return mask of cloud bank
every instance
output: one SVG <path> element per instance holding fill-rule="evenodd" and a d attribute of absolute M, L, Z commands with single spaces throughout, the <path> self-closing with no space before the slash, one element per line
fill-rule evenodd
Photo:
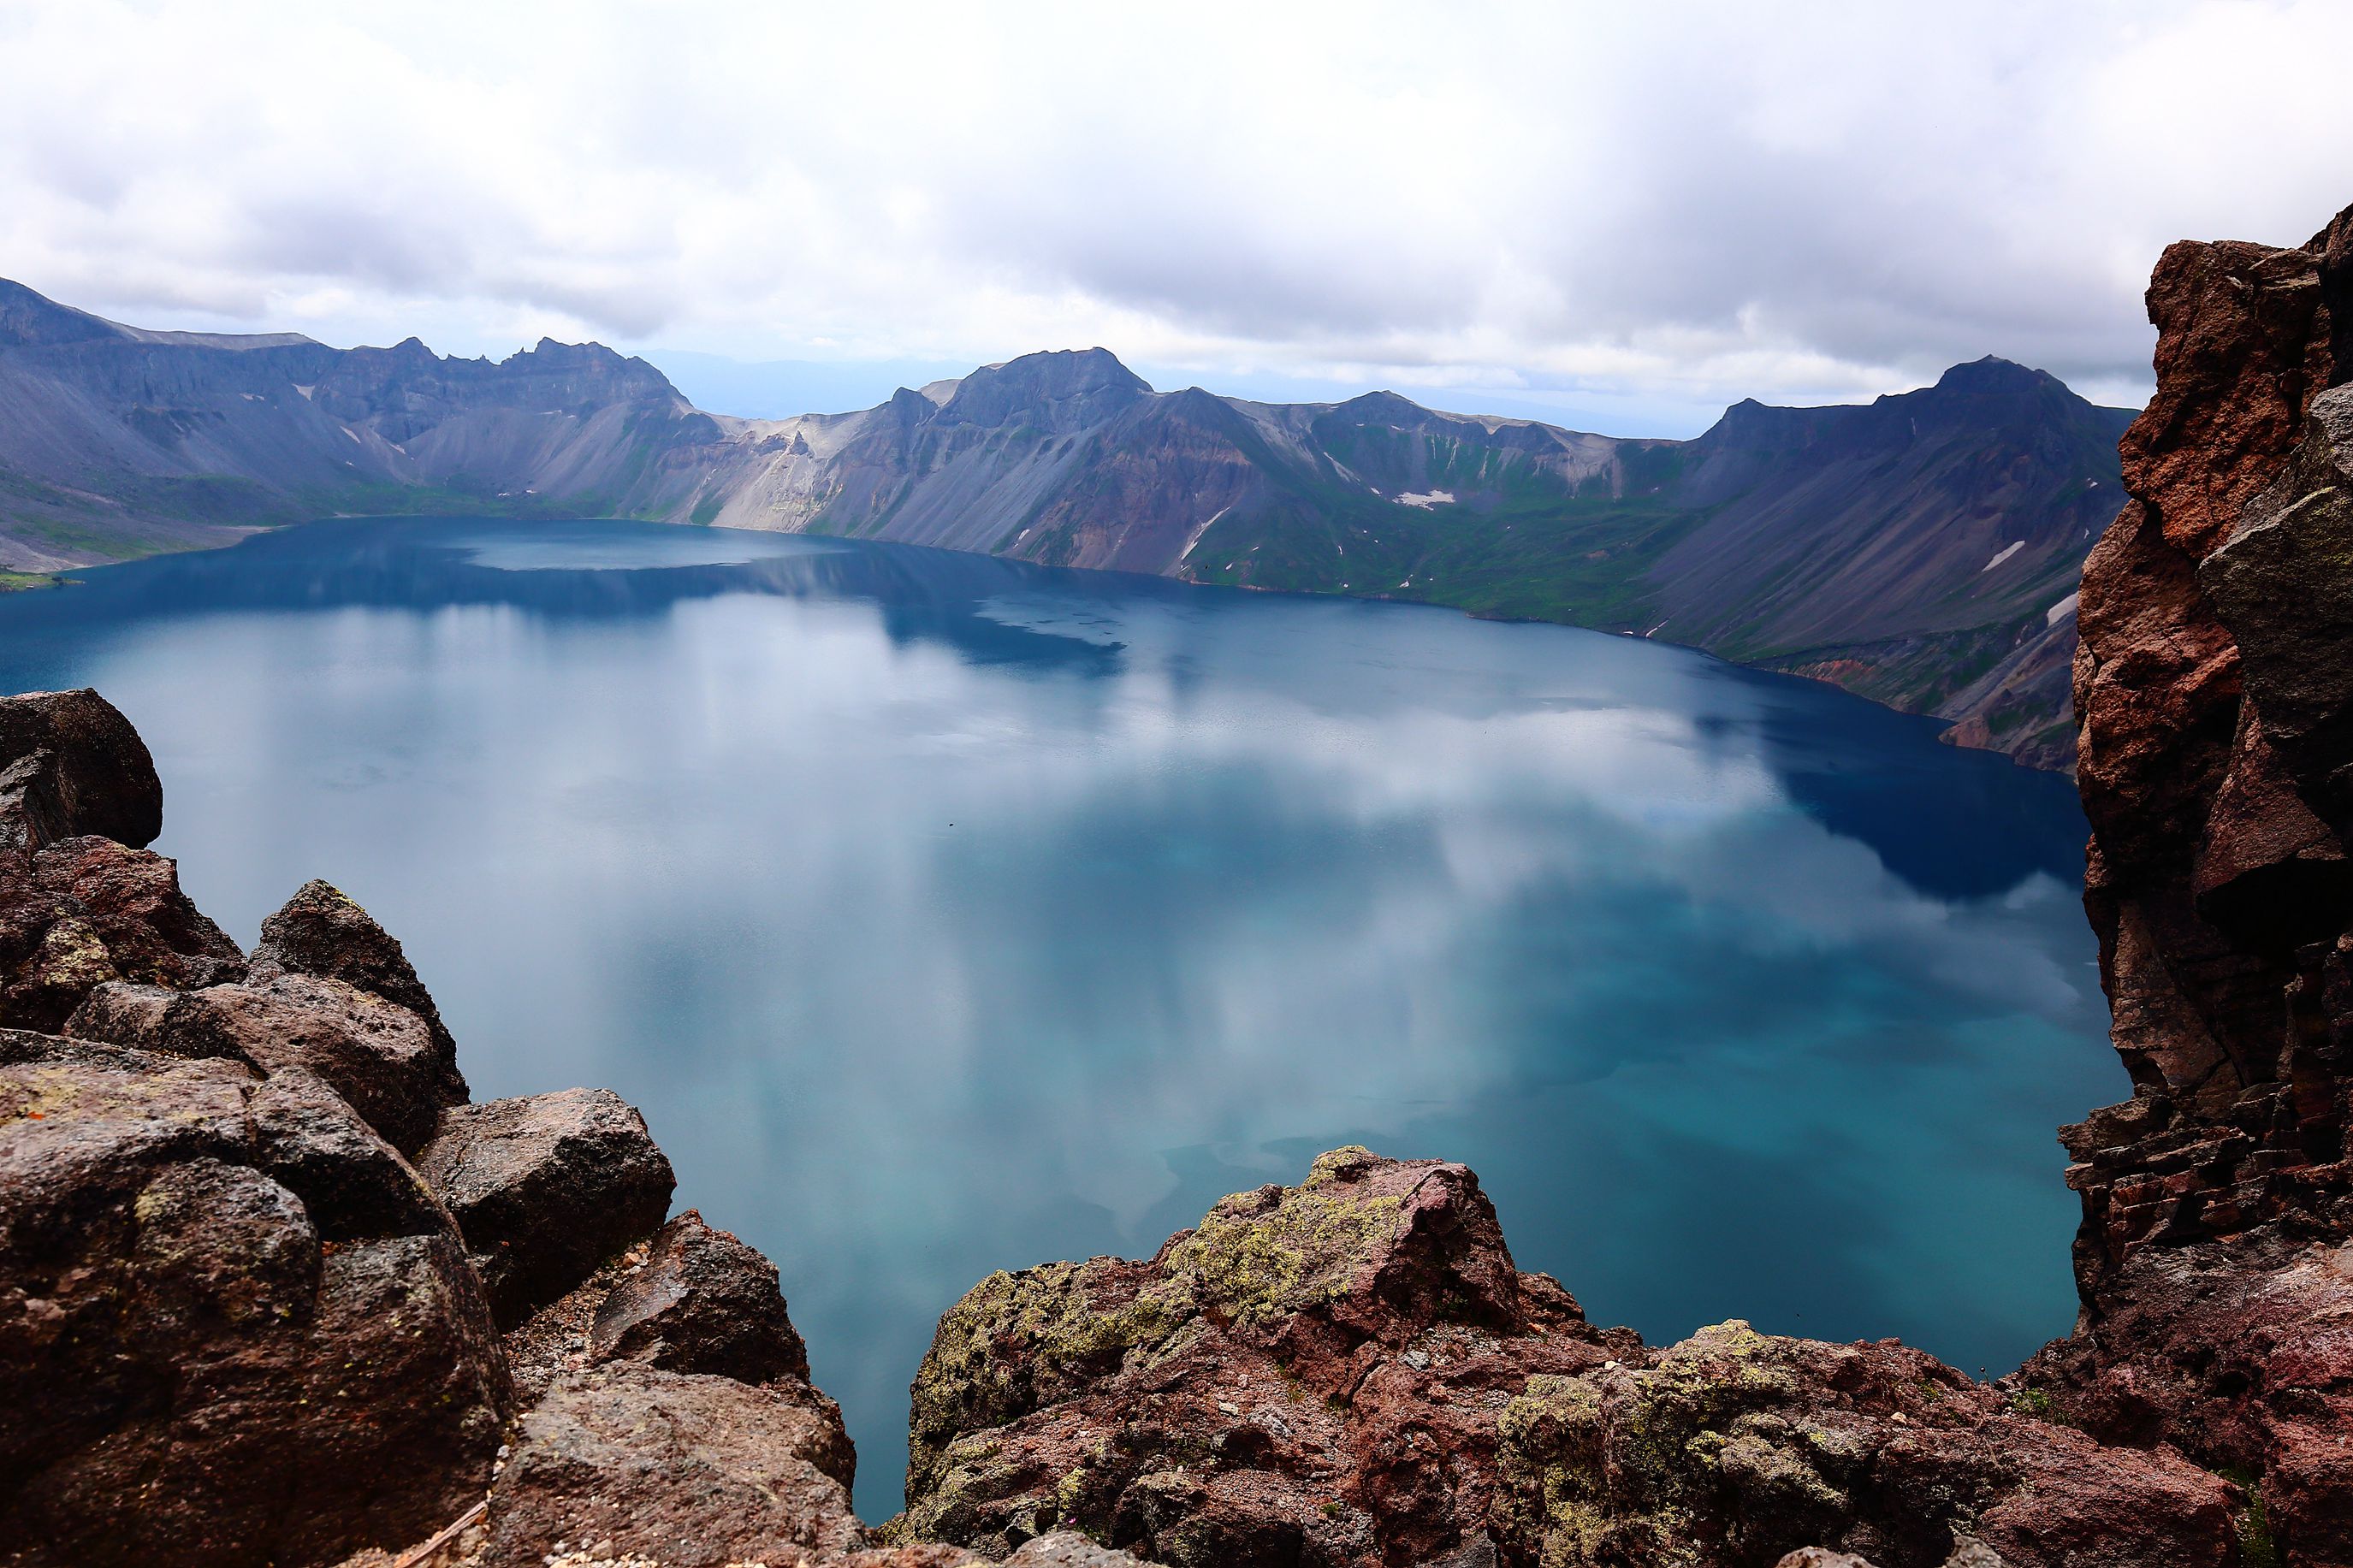
<path fill-rule="evenodd" d="M 1864 396 L 1921 384 L 1952 362 L 1997 352 L 2117 400 L 2145 385 L 2149 336 L 2137 297 L 2158 248 L 2182 236 L 2299 240 L 2353 195 L 2336 168 L 2334 63 L 2353 55 L 2353 9 L 2333 3 L 1889 5 L 789 6 L 742 4 L 340 6 L 76 0 L 0 9 L 0 274 L 141 324 L 298 330 L 345 343 L 419 333 L 448 351 L 502 353 L 544 333 L 760 359 L 975 363 L 1039 348 L 1103 343 L 1166 378 L 1475 389 L 1633 407 Z"/>

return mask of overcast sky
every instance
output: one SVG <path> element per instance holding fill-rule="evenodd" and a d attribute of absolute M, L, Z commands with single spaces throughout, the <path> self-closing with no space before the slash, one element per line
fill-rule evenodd
<path fill-rule="evenodd" d="M 1434 5 L 829 5 L 146 4 L 0 0 L 0 275 L 136 324 L 303 331 L 338 344 L 420 336 L 440 351 L 501 355 L 542 335 L 598 339 L 700 368 L 679 378 L 703 399 L 877 401 L 898 380 L 1040 348 L 1107 345 L 1159 384 L 1317 397 L 1388 384 L 1441 405 L 1540 410 L 1620 433 L 1686 433 L 1728 400 L 1846 400 L 1922 384 L 1950 363 L 1993 353 L 2044 367 L 2107 402 L 2143 396 L 2150 338 L 2138 297 L 2161 245 L 2185 236 L 2300 242 L 2353 197 L 2341 100 L 2353 5 L 2140 3 Z M 805 363 L 732 378 L 695 355 Z"/>

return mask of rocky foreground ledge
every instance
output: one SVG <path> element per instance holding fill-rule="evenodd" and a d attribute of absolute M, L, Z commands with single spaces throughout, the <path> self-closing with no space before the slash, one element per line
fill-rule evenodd
<path fill-rule="evenodd" d="M 161 784 L 132 726 L 92 691 L 0 699 L 0 1561 L 69 1564 L 955 1568 L 970 1563 L 1189 1568 L 2344 1568 L 2353 1542 L 2353 211 L 2306 247 L 2175 246 L 2153 282 L 2159 394 L 2125 441 L 2127 508 L 2086 565 L 2075 687 L 2092 852 L 2086 895 L 2134 1098 L 2064 1131 L 2082 1202 L 2078 1331 L 1995 1385 L 1890 1341 L 1838 1346 L 1720 1324 L 1666 1349 L 1589 1322 L 1559 1283 L 1519 1271 L 1472 1172 L 1345 1149 L 1321 1157 L 1300 1185 L 1232 1195 L 1145 1261 L 1101 1258 L 991 1276 L 945 1316 L 913 1389 L 907 1511 L 875 1530 L 849 1511 L 854 1458 L 834 1404 L 815 1389 L 771 1264 L 671 1202 L 672 1173 L 636 1112 L 601 1089 L 472 1104 L 448 1033 L 397 943 L 330 886 L 301 889 L 246 954 L 182 895 L 173 863 L 144 849 L 161 828 Z"/>

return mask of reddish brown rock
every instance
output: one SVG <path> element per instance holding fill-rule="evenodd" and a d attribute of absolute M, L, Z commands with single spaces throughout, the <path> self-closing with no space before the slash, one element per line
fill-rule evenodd
<path fill-rule="evenodd" d="M 33 850 L 76 835 L 99 835 L 136 848 L 153 841 L 162 828 L 162 789 L 149 751 L 128 721 L 93 689 L 0 697 L 0 846 Z"/>
<path fill-rule="evenodd" d="M 661 1226 L 675 1183 L 670 1165 L 649 1135 L 642 1116 L 607 1089 L 571 1089 L 449 1109 L 438 1135 L 418 1158 L 418 1168 L 459 1224 L 501 1326 L 512 1326 L 583 1282 L 607 1258 Z"/>
<path fill-rule="evenodd" d="M 0 1536 L 23 1563 L 326 1563 L 362 1547 L 415 1540 L 457 1512 L 485 1484 L 508 1408 L 504 1372 L 486 1304 L 452 1228 L 399 1158 L 316 1080 L 263 1080 L 242 1063 L 159 1056 L 113 1045 L 0 1034 Z"/>
<path fill-rule="evenodd" d="M 2029 1366 L 2026 1378 L 2090 1433 L 2119 1443 L 2168 1443 L 2252 1486 L 2239 1510 L 2251 1546 L 2292 1565 L 2353 1562 L 2353 1354 L 2345 1323 L 2353 1321 L 2353 1176 L 2345 1141 L 2353 1115 L 2353 874 L 2345 852 L 2353 792 L 2353 210 L 2303 247 L 2181 244 L 2166 252 L 2148 295 L 2158 334 L 2157 395 L 2124 442 L 2130 505 L 2085 567 L 2077 680 L 2084 802 L 2094 829 L 2086 898 L 2135 1099 L 2063 1132 L 2084 1215 L 2075 1248 L 2082 1326 Z"/>
<path fill-rule="evenodd" d="M 0 1026 L 54 1030 L 94 985 L 122 977 L 197 983 L 236 977 L 243 955 L 180 894 L 173 862 L 140 849 L 161 830 L 161 789 L 145 747 L 122 716 L 93 691 L 0 698 Z"/>
<path fill-rule="evenodd" d="M 1432 1561 L 1478 1542 L 1487 1531 L 1500 1413 L 1533 1373 L 1575 1373 L 1639 1347 L 1631 1334 L 1595 1332 L 1557 1284 L 1516 1271 L 1477 1179 L 1458 1164 L 1392 1162 L 1348 1149 L 1323 1156 L 1301 1187 L 1236 1194 L 1146 1262 L 1099 1259 L 990 1277 L 944 1317 L 914 1387 L 906 1533 L 1001 1552 L 1068 1522 L 1170 1564 Z"/>
<path fill-rule="evenodd" d="M 470 1096 L 457 1064 L 454 1044 L 430 996 L 399 944 L 364 909 L 329 883 L 313 879 L 264 921 L 252 960 L 257 976 L 280 971 L 341 982 L 406 1009 L 424 1021 L 434 1040 L 438 1057 L 441 1097 L 445 1103 L 463 1103 Z"/>
<path fill-rule="evenodd" d="M 64 1033 L 189 1056 L 233 1058 L 269 1073 L 297 1068 L 322 1078 L 393 1145 L 413 1155 L 434 1135 L 445 1107 L 441 1056 L 425 1022 L 407 1009 L 338 981 L 281 972 L 237 984 L 188 990 L 113 982 L 96 987 L 66 1025 Z"/>
<path fill-rule="evenodd" d="M 668 1222 L 650 1240 L 644 1261 L 629 1265 L 596 1308 L 592 1321 L 589 1352 L 594 1361 L 635 1360 L 669 1371 L 719 1375 L 755 1384 L 785 1379 L 807 1383 L 809 1372 L 805 1345 L 791 1324 L 774 1264 L 729 1233 L 711 1229 L 693 1210 Z"/>
<path fill-rule="evenodd" d="M 245 961 L 234 943 L 188 900 L 178 886 L 176 866 L 165 858 L 99 837 L 63 838 L 32 854 L 0 847 L 0 1026 L 55 1030 L 98 985 L 117 980 L 175 985 L 203 985 L 241 977 Z"/>
<path fill-rule="evenodd" d="M 622 1363 L 561 1379 L 522 1421 L 517 1444 L 491 1494 L 483 1560 L 491 1564 L 536 1564 L 573 1548 L 604 1559 L 635 1552 L 670 1568 L 718 1568 L 732 1563 L 793 1563 L 855 1551 L 868 1541 L 848 1501 L 854 1461 L 835 1405 L 803 1384 L 748 1385 L 730 1379 L 674 1373 L 635 1363 Z"/>
<path fill-rule="evenodd" d="M 1516 1271 L 1475 1179 L 1463 1167 L 1340 1151 L 1321 1158 L 1302 1187 L 1237 1194 L 1145 1263 L 1100 1259 L 991 1277 L 945 1317 L 914 1387 L 908 1512 L 892 1530 L 998 1553 L 1058 1526 L 1074 1526 L 1168 1564 L 1504 1565 L 1764 1564 L 1809 1546 L 1857 1553 L 1888 1568 L 1932 1568 L 1989 1550 L 2015 1568 L 2234 1562 L 2233 1488 L 2164 1447 L 2116 1450 L 2036 1416 L 2031 1396 L 2005 1394 L 1894 1342 L 1846 1346 L 1760 1335 L 1735 1321 L 1655 1351 L 1626 1331 L 1594 1331 L 1556 1283 Z"/>

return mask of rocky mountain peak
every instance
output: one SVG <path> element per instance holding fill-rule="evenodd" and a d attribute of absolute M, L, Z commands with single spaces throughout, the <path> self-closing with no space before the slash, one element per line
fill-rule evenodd
<path fill-rule="evenodd" d="M 1990 354 L 1975 361 L 1957 364 L 1947 370 L 1935 384 L 1935 391 L 1950 394 L 2029 395 L 2054 387 L 2063 389 L 2063 384 L 2047 373 Z"/>
<path fill-rule="evenodd" d="M 963 379 L 938 415 L 941 422 L 990 426 L 1023 425 L 1051 432 L 1073 431 L 1102 423 L 1154 394 L 1150 385 L 1105 349 L 1036 353 L 978 370 Z"/>

